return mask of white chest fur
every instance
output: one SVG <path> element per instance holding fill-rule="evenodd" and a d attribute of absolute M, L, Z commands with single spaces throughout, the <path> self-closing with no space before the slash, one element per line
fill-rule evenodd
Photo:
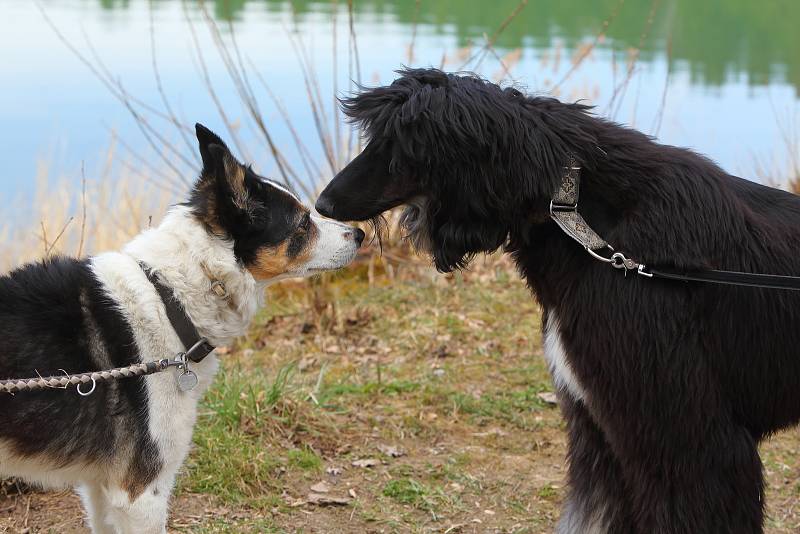
<path fill-rule="evenodd" d="M 585 390 L 581 385 L 570 366 L 567 354 L 561 338 L 559 321 L 555 312 L 551 310 L 548 315 L 544 331 L 544 355 L 551 373 L 555 387 L 560 391 L 569 395 L 575 400 L 586 400 Z"/>

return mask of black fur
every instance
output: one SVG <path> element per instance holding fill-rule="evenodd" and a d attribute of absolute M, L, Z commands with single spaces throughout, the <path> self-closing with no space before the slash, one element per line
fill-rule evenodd
<path fill-rule="evenodd" d="M 548 218 L 547 208 L 571 155 L 582 166 L 580 212 L 591 225 L 618 250 L 652 266 L 800 275 L 800 200 L 796 196 L 729 175 L 706 158 L 688 150 L 658 144 L 645 135 L 592 115 L 587 107 L 505 89 L 474 76 L 458 76 L 431 69 L 404 70 L 390 86 L 371 89 L 343 102 L 344 111 L 363 127 L 369 141 L 363 153 L 336 176 L 317 201 L 318 211 L 342 220 L 363 220 L 415 199 L 410 223 L 442 272 L 465 266 L 473 254 L 506 247 L 548 316 L 557 315 L 569 365 L 587 396 L 582 400 L 561 391 L 561 402 L 569 433 L 570 489 L 560 532 L 581 532 L 580 519 L 600 512 L 605 533 L 753 533 L 762 532 L 764 485 L 757 444 L 768 435 L 800 421 L 800 293 L 658 281 L 621 273 L 593 259 Z"/>
<path fill-rule="evenodd" d="M 235 159 L 224 142 L 210 130 L 200 124 L 195 125 L 203 167 L 201 174 L 192 191 L 188 204 L 202 221 L 207 219 L 211 231 L 220 231 L 234 242 L 234 254 L 247 267 L 256 261 L 259 250 L 277 245 L 290 238 L 295 242 L 295 249 L 300 250 L 308 233 L 300 227 L 308 223 L 307 210 L 296 198 L 283 190 L 285 186 L 275 187 L 269 179 L 259 176 L 248 166 L 244 166 Z M 241 170 L 240 189 L 232 188 L 232 181 L 239 179 L 232 175 L 234 170 Z"/>
<path fill-rule="evenodd" d="M 140 361 L 131 329 L 92 273 L 86 261 L 56 258 L 37 264 L 28 264 L 0 278 L 0 322 L 3 326 L 0 340 L 0 378 L 31 377 L 36 372 L 43 376 L 80 373 L 130 365 Z M 134 479 L 148 483 L 160 470 L 161 460 L 149 433 L 147 403 L 142 377 L 116 381 L 98 382 L 94 393 L 88 397 L 79 397 L 72 388 L 69 392 L 58 389 L 0 395 L 0 439 L 8 441 L 19 456 L 41 455 L 61 466 L 106 461 L 133 442 L 138 461 L 129 466 Z"/>
<path fill-rule="evenodd" d="M 126 366 L 143 361 L 131 327 L 94 272 L 89 260 L 57 258 L 23 266 L 0 278 L 0 379 L 77 374 Z M 0 394 L 0 444 L 11 449 L 10 454 L 0 458 L 0 473 L 6 461 L 13 466 L 14 459 L 40 458 L 43 469 L 94 464 L 118 469 L 117 462 L 130 461 L 119 482 L 134 500 L 160 473 L 164 462 L 149 430 L 148 400 L 144 378 L 98 381 L 92 396 L 78 396 L 74 390 L 50 389 Z M 209 231 L 232 242 L 235 256 L 246 268 L 257 261 L 259 252 L 287 241 L 287 254 L 299 254 L 316 231 L 310 224 L 307 210 L 295 196 L 237 162 L 219 137 L 198 123 L 197 136 L 204 167 L 187 203 L 199 221 L 204 223 Z"/>

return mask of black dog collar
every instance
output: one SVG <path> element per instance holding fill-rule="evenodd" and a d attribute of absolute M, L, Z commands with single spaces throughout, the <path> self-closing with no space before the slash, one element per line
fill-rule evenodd
<path fill-rule="evenodd" d="M 186 351 L 185 356 L 187 360 L 196 363 L 200 362 L 216 348 L 210 344 L 207 339 L 201 337 L 196 328 L 175 296 L 171 288 L 162 283 L 150 267 L 143 262 L 138 263 L 158 293 L 165 307 L 169 321 L 184 346 Z"/>

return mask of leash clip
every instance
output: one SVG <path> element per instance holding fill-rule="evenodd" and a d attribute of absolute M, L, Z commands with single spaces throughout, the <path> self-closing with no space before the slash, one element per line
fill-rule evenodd
<path fill-rule="evenodd" d="M 610 257 L 611 262 L 610 262 L 613 267 L 619 269 L 624 269 L 626 275 L 628 270 L 635 270 L 639 268 L 639 264 L 632 259 L 625 256 L 620 252 L 616 252 Z"/>
<path fill-rule="evenodd" d="M 638 274 L 651 279 L 654 275 L 645 271 L 645 265 L 637 262 L 631 258 L 628 258 L 619 252 L 615 252 L 610 259 L 611 266 L 617 269 L 624 269 L 624 275 L 627 276 L 627 271 L 634 271 Z"/>

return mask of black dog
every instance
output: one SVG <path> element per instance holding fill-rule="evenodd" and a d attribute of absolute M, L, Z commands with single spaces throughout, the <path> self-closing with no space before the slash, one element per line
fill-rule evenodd
<path fill-rule="evenodd" d="M 473 255 L 503 247 L 513 258 L 544 309 L 545 349 L 569 432 L 569 493 L 558 528 L 561 533 L 749 533 L 762 532 L 764 485 L 757 444 L 763 437 L 800 421 L 800 293 L 655 280 L 618 271 L 590 256 L 549 218 L 550 204 L 570 165 L 581 167 L 580 213 L 599 235 L 644 263 L 680 269 L 718 269 L 800 275 L 800 198 L 732 176 L 707 159 L 688 150 L 658 144 L 649 137 L 592 115 L 587 107 L 505 89 L 474 76 L 458 76 L 431 69 L 405 70 L 392 85 L 368 90 L 343 102 L 344 112 L 363 128 L 369 141 L 365 149 L 326 187 L 316 204 L 319 213 L 342 220 L 365 220 L 405 203 L 403 222 L 413 240 L 430 254 L 441 272 L 464 267 Z"/>

